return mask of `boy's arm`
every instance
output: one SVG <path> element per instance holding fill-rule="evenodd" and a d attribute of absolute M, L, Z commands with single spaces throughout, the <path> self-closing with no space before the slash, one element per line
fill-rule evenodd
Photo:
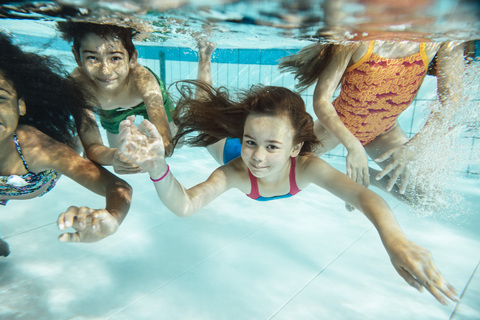
<path fill-rule="evenodd" d="M 144 101 L 150 122 L 153 123 L 161 135 L 165 146 L 166 154 L 171 154 L 172 148 L 171 142 L 172 140 L 172 135 L 169 124 L 167 115 L 165 110 L 164 101 L 160 86 L 155 76 L 148 70 L 142 66 L 137 64 L 132 70 L 134 77 L 134 82 L 139 93 Z"/>
<path fill-rule="evenodd" d="M 114 148 L 110 148 L 104 145 L 95 117 L 93 112 L 89 112 L 89 116 L 93 119 L 86 124 L 80 126 L 79 135 L 82 144 L 87 158 L 96 163 L 105 166 L 113 166 L 116 173 L 123 174 L 137 173 L 141 171 L 141 168 L 134 164 L 124 157 L 118 149 Z"/>

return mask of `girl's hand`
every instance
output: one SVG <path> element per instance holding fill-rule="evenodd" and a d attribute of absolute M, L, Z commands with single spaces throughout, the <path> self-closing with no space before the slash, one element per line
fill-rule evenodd
<path fill-rule="evenodd" d="M 125 157 L 143 169 L 143 171 L 149 172 L 152 177 L 159 176 L 166 171 L 165 154 L 165 150 L 163 140 L 155 126 L 149 120 L 144 120 L 143 123 L 148 135 L 140 131 L 134 123 L 135 116 L 130 116 L 120 124 L 120 142 L 119 149 Z"/>
<path fill-rule="evenodd" d="M 353 180 L 359 184 L 365 187 L 369 187 L 369 177 L 368 158 L 364 148 L 360 144 L 360 147 L 348 150 L 348 153 L 346 159 L 346 174 Z"/>
<path fill-rule="evenodd" d="M 407 166 L 414 158 L 415 154 L 407 149 L 407 144 L 391 149 L 383 154 L 374 161 L 377 162 L 382 162 L 391 157 L 390 163 L 376 176 L 377 181 L 381 179 L 386 175 L 392 172 L 391 176 L 386 188 L 387 191 L 391 191 L 394 185 L 400 177 L 399 193 L 404 194 L 407 187 L 410 174 Z"/>
<path fill-rule="evenodd" d="M 447 283 L 435 266 L 433 260 L 429 251 L 413 242 L 407 239 L 396 241 L 393 245 L 385 246 L 390 257 L 392 263 L 396 270 L 407 283 L 422 293 L 424 286 L 441 304 L 447 304 L 447 300 L 445 299 L 444 295 L 453 301 L 458 301 L 457 292 L 451 285 Z"/>
<path fill-rule="evenodd" d="M 86 207 L 80 207 L 72 206 L 59 216 L 57 223 L 60 230 L 64 230 L 67 228 L 74 228 L 76 232 L 72 233 L 64 233 L 59 236 L 59 240 L 63 242 L 96 242 L 116 232 L 119 226 L 119 222 L 105 209 L 93 209 Z"/>

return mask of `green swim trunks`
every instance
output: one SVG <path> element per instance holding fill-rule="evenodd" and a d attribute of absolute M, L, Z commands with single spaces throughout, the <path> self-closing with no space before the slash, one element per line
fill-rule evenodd
<path fill-rule="evenodd" d="M 118 134 L 120 122 L 124 120 L 131 115 L 140 115 L 147 119 L 148 119 L 148 115 L 144 101 L 138 105 L 134 107 L 126 109 L 124 108 L 119 108 L 111 110 L 107 110 L 99 109 L 100 122 L 103 128 L 107 130 L 107 132 L 114 134 Z M 169 123 L 172 121 L 172 114 L 175 107 L 173 103 L 167 93 L 166 88 L 164 84 L 161 80 L 152 70 L 147 67 L 144 67 L 148 70 L 155 76 L 160 86 L 161 92 L 162 93 L 164 106 Z"/>

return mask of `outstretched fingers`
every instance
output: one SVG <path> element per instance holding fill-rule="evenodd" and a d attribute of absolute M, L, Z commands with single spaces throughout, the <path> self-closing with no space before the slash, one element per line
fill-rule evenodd
<path fill-rule="evenodd" d="M 58 238 L 61 242 L 81 242 L 81 238 L 78 232 L 74 232 L 76 233 L 65 233 L 61 234 Z"/>
<path fill-rule="evenodd" d="M 408 270 L 402 267 L 395 267 L 396 270 L 403 279 L 411 286 L 415 288 L 420 292 L 422 292 L 424 287 L 428 291 L 442 304 L 446 305 L 447 303 L 445 296 L 454 301 L 458 301 L 458 294 L 454 287 L 449 284 L 437 270 L 434 265 L 430 265 L 430 267 L 425 270 Z"/>
<path fill-rule="evenodd" d="M 151 138 L 158 139 L 163 143 L 163 141 L 162 137 L 155 126 L 149 120 L 145 120 L 144 119 L 143 124 L 147 132 L 150 136 Z"/>

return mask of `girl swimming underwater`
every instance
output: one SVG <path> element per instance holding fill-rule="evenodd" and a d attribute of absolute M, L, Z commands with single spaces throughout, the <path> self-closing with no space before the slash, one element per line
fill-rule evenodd
<path fill-rule="evenodd" d="M 86 108 L 87 103 L 83 94 L 72 81 L 60 74 L 61 69 L 49 58 L 32 53 L 24 52 L 12 43 L 7 36 L 0 34 L 0 205 L 6 205 L 9 200 L 31 199 L 44 194 L 53 188 L 60 175 L 64 174 L 88 189 L 106 197 L 106 205 L 104 209 L 70 206 L 58 219 L 58 225 L 61 230 L 71 227 L 76 229 L 74 233 L 65 233 L 60 236 L 60 241 L 77 241 L 88 242 L 97 241 L 112 234 L 116 231 L 128 212 L 131 200 L 132 191 L 129 185 L 100 166 L 83 158 L 75 151 L 77 126 L 88 126 Z"/>
<path fill-rule="evenodd" d="M 255 86 L 239 95 L 238 99 L 232 99 L 225 88 L 216 89 L 204 82 L 186 81 L 179 91 L 182 95 L 175 111 L 174 118 L 179 130 L 173 142 L 186 137 L 186 143 L 196 146 L 209 146 L 225 138 L 241 138 L 241 155 L 215 170 L 207 180 L 187 189 L 176 180 L 165 160 L 165 153 L 161 136 L 152 124 L 147 120 L 143 122 L 148 134 L 141 132 L 134 123 L 134 117 L 129 117 L 120 126 L 121 143 L 120 148 L 124 155 L 149 173 L 160 199 L 171 211 L 180 216 L 189 216 L 203 208 L 229 189 L 236 188 L 253 199 L 263 201 L 293 196 L 311 184 L 324 188 L 363 212 L 376 228 L 396 270 L 410 285 L 420 290 L 424 287 L 442 303 L 447 303 L 444 295 L 452 300 L 457 300 L 455 289 L 447 283 L 437 270 L 428 251 L 405 237 L 387 204 L 380 196 L 356 183 L 312 153 L 319 143 L 313 129 L 313 119 L 306 111 L 302 97 L 286 88 Z M 201 95 L 195 98 L 189 85 L 193 85 Z"/>

